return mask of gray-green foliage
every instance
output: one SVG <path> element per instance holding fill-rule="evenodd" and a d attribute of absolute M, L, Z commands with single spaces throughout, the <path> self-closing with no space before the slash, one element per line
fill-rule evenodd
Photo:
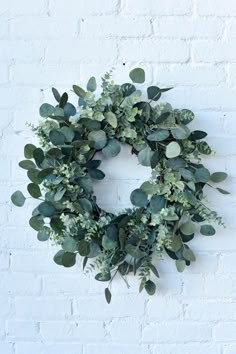
<path fill-rule="evenodd" d="M 28 143 L 24 149 L 24 158 L 18 165 L 27 171 L 30 182 L 27 187 L 30 196 L 41 201 L 34 210 L 29 222 L 31 227 L 38 232 L 38 241 L 46 241 L 49 237 L 62 247 L 53 258 L 56 263 L 69 268 L 75 264 L 77 255 L 84 258 L 83 267 L 89 270 L 98 268 L 96 280 L 109 283 L 105 290 L 105 297 L 109 304 L 111 300 L 111 282 L 118 273 L 127 282 L 126 276 L 130 273 L 138 274 L 140 278 L 140 291 L 145 289 L 150 296 L 156 292 L 156 285 L 151 279 L 151 274 L 160 277 L 153 263 L 153 257 L 166 252 L 176 263 L 177 270 L 181 272 L 196 259 L 188 244 L 199 229 L 202 235 L 211 236 L 216 232 L 211 223 L 217 222 L 222 225 L 222 219 L 206 206 L 203 191 L 206 184 L 214 188 L 216 182 L 221 182 L 228 176 L 223 172 L 212 173 L 201 163 L 200 154 L 211 154 L 211 149 L 204 139 L 208 134 L 199 130 L 191 131 L 188 125 L 194 118 L 194 113 L 187 109 L 177 110 L 167 103 L 157 103 L 163 93 L 171 88 L 162 89 L 157 86 L 150 86 L 147 90 L 148 99 L 142 99 L 141 91 L 136 88 L 135 83 L 142 84 L 145 80 L 145 71 L 137 67 L 130 72 L 130 77 L 133 83 L 115 84 L 108 72 L 102 80 L 102 91 L 98 99 L 94 93 L 97 87 L 96 79 L 91 76 L 85 89 L 73 84 L 73 91 L 78 97 L 78 108 L 71 104 L 67 93 L 59 93 L 54 87 L 52 91 L 56 102 L 55 106 L 44 102 L 39 111 L 42 118 L 37 127 L 32 129 L 39 138 L 40 148 Z M 104 156 L 109 159 L 119 154 L 121 143 L 129 144 L 141 165 L 150 167 L 150 179 L 132 192 L 130 198 L 134 206 L 116 215 L 106 212 L 98 207 L 93 190 L 93 181 L 105 178 L 100 161 L 94 158 L 97 151 L 101 151 Z M 23 206 L 26 198 L 19 190 L 10 197 L 16 206 Z M 229 193 L 221 188 L 216 187 L 218 191 L 224 194 Z"/>

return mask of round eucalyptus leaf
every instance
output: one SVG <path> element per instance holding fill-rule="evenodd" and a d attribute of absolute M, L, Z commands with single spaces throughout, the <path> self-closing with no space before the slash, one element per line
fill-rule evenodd
<path fill-rule="evenodd" d="M 30 180 L 34 183 L 39 184 L 41 184 L 43 180 L 39 175 L 40 171 L 37 169 L 31 169 L 27 171 L 27 175 Z"/>
<path fill-rule="evenodd" d="M 90 251 L 90 246 L 89 242 L 88 242 L 84 240 L 80 240 L 78 243 L 78 251 L 81 256 L 88 256 L 88 255 Z"/>
<path fill-rule="evenodd" d="M 181 234 L 182 233 L 185 235 L 190 235 L 194 234 L 195 230 L 195 226 L 194 223 L 190 222 L 187 222 L 183 224 L 180 227 Z"/>
<path fill-rule="evenodd" d="M 223 172 L 216 172 L 212 174 L 211 175 L 210 177 L 211 181 L 212 181 L 216 183 L 222 182 L 223 181 L 228 177 L 227 173 Z"/>
<path fill-rule="evenodd" d="M 32 144 L 26 144 L 24 148 L 24 155 L 26 159 L 32 159 L 33 157 L 33 152 L 36 148 L 36 146 Z"/>
<path fill-rule="evenodd" d="M 77 251 L 77 243 L 75 239 L 73 237 L 67 236 L 64 240 L 62 244 L 62 247 L 64 251 L 69 252 L 73 252 Z"/>
<path fill-rule="evenodd" d="M 39 231 L 44 227 L 44 222 L 41 216 L 32 216 L 29 221 L 29 224 L 34 230 Z"/>
<path fill-rule="evenodd" d="M 161 96 L 161 92 L 159 87 L 155 86 L 150 86 L 150 88 L 149 86 L 147 90 L 148 98 L 149 99 L 150 99 L 154 101 L 158 101 Z"/>
<path fill-rule="evenodd" d="M 64 107 L 64 112 L 66 117 L 74 116 L 76 113 L 76 108 L 71 103 L 67 102 Z"/>
<path fill-rule="evenodd" d="M 33 157 L 38 165 L 39 165 L 43 162 L 44 158 L 44 153 L 42 149 L 40 148 L 36 148 L 33 152 Z"/>
<path fill-rule="evenodd" d="M 104 155 L 105 156 L 109 158 L 109 157 L 113 157 L 117 156 L 120 152 L 121 148 L 120 143 L 115 139 L 110 139 L 106 145 L 102 150 L 102 152 Z"/>
<path fill-rule="evenodd" d="M 147 147 L 145 148 L 138 153 L 138 160 L 142 166 L 150 166 L 151 164 L 151 160 L 154 153 L 150 148 L 151 147 Z"/>
<path fill-rule="evenodd" d="M 130 255 L 135 258 L 141 258 L 145 256 L 146 254 L 146 253 L 140 250 L 139 247 L 131 244 L 127 244 L 125 247 L 126 252 Z"/>
<path fill-rule="evenodd" d="M 98 150 L 103 149 L 107 142 L 107 138 L 106 133 L 102 130 L 97 130 L 95 131 L 91 131 L 88 136 L 88 140 L 92 142 L 93 146 L 96 150 Z"/>
<path fill-rule="evenodd" d="M 92 212 L 93 208 L 92 203 L 86 198 L 80 198 L 79 201 L 79 203 L 82 209 L 87 212 Z"/>
<path fill-rule="evenodd" d="M 65 137 L 64 134 L 57 130 L 53 129 L 54 130 L 51 130 L 49 134 L 49 138 L 53 145 L 57 146 L 58 145 L 63 145 L 65 141 Z"/>
<path fill-rule="evenodd" d="M 140 207 L 144 207 L 146 206 L 148 202 L 148 198 L 146 194 L 140 189 L 136 189 L 131 193 L 130 198 L 130 199 L 133 205 Z"/>
<path fill-rule="evenodd" d="M 40 115 L 43 117 L 45 117 L 45 118 L 50 116 L 53 115 L 54 111 L 54 106 L 50 105 L 52 104 L 45 103 L 43 104 L 42 104 L 39 110 Z"/>
<path fill-rule="evenodd" d="M 117 120 L 116 115 L 112 112 L 107 112 L 105 115 L 107 121 L 110 125 L 113 128 L 117 128 Z"/>
<path fill-rule="evenodd" d="M 190 136 L 190 131 L 187 126 L 182 125 L 178 125 L 180 126 L 177 126 L 171 129 L 171 131 L 172 135 L 175 139 L 180 140 L 188 138 L 189 134 Z"/>
<path fill-rule="evenodd" d="M 62 256 L 62 265 L 65 267 L 71 267 L 75 265 L 76 263 L 76 253 L 68 252 L 64 252 L 64 254 Z"/>
<path fill-rule="evenodd" d="M 171 142 L 167 145 L 166 150 L 166 157 L 169 158 L 174 158 L 180 155 L 181 151 L 180 145 L 176 142 Z"/>
<path fill-rule="evenodd" d="M 177 271 L 179 272 L 183 272 L 186 266 L 186 262 L 183 260 L 179 260 L 181 259 L 175 261 Z"/>
<path fill-rule="evenodd" d="M 89 171 L 88 171 L 91 178 L 98 180 L 100 180 L 104 179 L 105 175 L 106 174 L 102 171 L 98 169 L 89 169 Z"/>
<path fill-rule="evenodd" d="M 215 233 L 216 232 L 213 226 L 209 225 L 201 225 L 200 230 L 201 234 L 207 236 L 213 236 Z"/>
<path fill-rule="evenodd" d="M 210 175 L 211 177 L 209 170 L 203 167 L 200 168 L 198 168 L 195 172 L 195 176 L 194 174 L 196 181 L 197 182 L 207 183 L 210 179 Z"/>
<path fill-rule="evenodd" d="M 145 282 L 145 288 L 146 292 L 150 295 L 154 295 L 156 291 L 156 287 L 155 283 L 150 280 L 149 280 Z"/>
<path fill-rule="evenodd" d="M 194 254 L 192 250 L 185 247 L 183 251 L 183 256 L 185 260 L 190 261 L 195 261 L 196 259 Z"/>
<path fill-rule="evenodd" d="M 44 229 L 38 231 L 37 238 L 39 241 L 44 242 L 48 240 L 50 236 L 50 228 L 46 227 L 42 228 Z"/>
<path fill-rule="evenodd" d="M 88 82 L 87 85 L 87 90 L 91 92 L 94 92 L 96 89 L 97 88 L 96 79 L 95 77 L 91 77 Z"/>
<path fill-rule="evenodd" d="M 63 265 L 62 260 L 65 253 L 64 250 L 61 250 L 59 251 L 55 254 L 53 259 L 55 263 L 59 265 Z"/>
<path fill-rule="evenodd" d="M 169 131 L 164 129 L 160 129 L 162 130 L 158 130 L 148 135 L 147 138 L 150 141 L 161 141 L 166 140 L 169 136 Z"/>
<path fill-rule="evenodd" d="M 13 204 L 19 207 L 22 207 L 24 204 L 26 199 L 21 191 L 18 191 L 14 192 L 11 196 L 11 200 Z"/>
<path fill-rule="evenodd" d="M 24 169 L 28 170 L 34 168 L 36 168 L 36 165 L 30 160 L 23 160 L 19 162 L 19 166 Z"/>
<path fill-rule="evenodd" d="M 43 215 L 45 217 L 50 217 L 55 214 L 56 209 L 55 208 L 51 202 L 43 202 L 39 204 L 38 209 L 41 215 Z"/>
<path fill-rule="evenodd" d="M 38 185 L 34 183 L 30 183 L 29 185 L 28 183 L 27 189 L 29 193 L 32 197 L 37 199 L 41 196 L 41 192 L 39 187 Z"/>
<path fill-rule="evenodd" d="M 160 195 L 155 195 L 151 197 L 150 202 L 150 206 L 153 213 L 159 213 L 165 206 L 166 201 L 164 197 Z"/>
<path fill-rule="evenodd" d="M 132 81 L 132 82 L 137 83 L 144 83 L 145 79 L 145 73 L 143 69 L 141 68 L 136 68 L 132 70 L 131 70 L 129 74 L 129 76 Z"/>

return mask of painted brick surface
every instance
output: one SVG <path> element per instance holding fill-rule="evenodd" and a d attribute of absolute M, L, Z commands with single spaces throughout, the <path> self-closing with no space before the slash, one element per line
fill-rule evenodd
<path fill-rule="evenodd" d="M 236 354 L 236 203 L 235 198 L 236 184 L 236 0 L 67 0 L 12 0 L 6 1 L 0 0 L 0 159 L 1 163 L 0 184 L 0 354 L 174 354 Z M 54 245 L 37 242 L 35 233 L 27 226 L 32 203 L 25 209 L 14 208 L 9 201 L 11 193 L 26 186 L 25 173 L 16 166 L 22 156 L 24 144 L 35 141 L 25 122 L 37 123 L 39 105 L 43 102 L 53 100 L 50 88 L 55 85 L 59 90 L 69 90 L 73 83 L 85 84 L 90 75 L 101 77 L 107 69 L 114 67 L 114 78 L 119 82 L 126 80 L 130 69 L 137 66 L 145 67 L 147 84 L 172 85 L 175 89 L 162 96 L 164 101 L 169 101 L 177 108 L 191 108 L 197 113 L 193 128 L 209 131 L 209 140 L 217 154 L 206 161 L 211 171 L 224 170 L 230 175 L 225 187 L 233 192 L 229 197 L 207 191 L 212 206 L 218 209 L 226 221 L 227 228 L 219 230 L 216 236 L 211 238 L 198 237 L 191 243 L 199 262 L 182 274 L 177 274 L 174 265 L 167 259 L 156 262 L 161 277 L 158 283 L 158 294 L 151 299 L 145 294 L 138 295 L 138 281 L 130 277 L 131 289 L 127 289 L 120 278 L 113 284 L 113 300 L 110 306 L 106 305 L 103 294 L 104 285 L 94 281 L 92 276 L 82 274 L 79 263 L 74 269 L 63 269 L 53 264 Z M 106 209 L 117 212 L 129 205 L 129 193 L 150 175 L 149 169 L 139 166 L 127 147 L 123 147 L 120 155 L 112 160 L 102 162 L 107 179 L 96 184 L 95 189 L 99 204 Z"/>

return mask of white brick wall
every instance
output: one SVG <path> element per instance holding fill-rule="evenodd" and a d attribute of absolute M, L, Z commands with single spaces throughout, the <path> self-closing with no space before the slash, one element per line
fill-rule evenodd
<path fill-rule="evenodd" d="M 0 186 L 0 354 L 174 354 L 236 354 L 236 223 L 235 219 L 236 159 L 236 0 L 82 0 L 0 0 L 0 157 L 1 161 Z M 120 82 L 127 79 L 131 67 L 142 66 L 146 69 L 147 84 L 174 85 L 175 89 L 162 97 L 177 107 L 186 107 L 194 109 L 197 119 L 193 126 L 198 129 L 206 129 L 209 133 L 209 141 L 217 152 L 216 156 L 205 160 L 212 171 L 225 170 L 231 175 L 225 186 L 233 193 L 229 196 L 221 196 L 209 191 L 209 198 L 226 220 L 227 229 L 219 231 L 214 238 L 198 237 L 191 243 L 200 261 L 182 274 L 177 274 L 173 263 L 168 259 L 157 263 L 161 278 L 158 284 L 158 294 L 151 299 L 144 294 L 138 296 L 138 281 L 130 278 L 131 287 L 128 291 L 121 280 L 114 281 L 113 300 L 110 306 L 106 305 L 103 294 L 104 285 L 94 281 L 92 277 L 83 275 L 79 265 L 73 269 L 63 269 L 53 264 L 52 257 L 55 250 L 52 245 L 37 242 L 35 233 L 27 226 L 30 207 L 21 210 L 13 207 L 9 201 L 10 194 L 17 188 L 25 189 L 26 181 L 25 175 L 16 165 L 23 153 L 23 145 L 34 140 L 31 131 L 24 125 L 25 121 L 37 122 L 39 105 L 45 100 L 52 100 L 51 86 L 69 90 L 72 84 L 80 82 L 84 84 L 90 75 L 100 76 L 114 65 L 114 78 Z M 96 184 L 96 191 L 100 204 L 108 209 L 117 211 L 128 205 L 130 191 L 149 175 L 149 169 L 138 165 L 125 148 L 119 157 L 103 165 L 107 175 L 106 181 Z"/>

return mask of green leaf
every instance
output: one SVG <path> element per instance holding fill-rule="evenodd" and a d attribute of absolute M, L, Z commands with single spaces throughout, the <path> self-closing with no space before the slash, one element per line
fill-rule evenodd
<path fill-rule="evenodd" d="M 144 207 L 146 206 L 148 202 L 148 198 L 146 194 L 140 189 L 136 189 L 131 193 L 130 198 L 130 199 L 133 205 L 140 207 Z"/>
<path fill-rule="evenodd" d="M 145 73 L 143 69 L 141 68 L 136 68 L 132 70 L 131 70 L 129 74 L 129 76 L 132 81 L 132 82 L 137 83 L 144 83 L 145 79 Z"/>
<path fill-rule="evenodd" d="M 107 236 L 107 234 L 103 236 L 102 241 L 102 245 L 105 250 L 109 250 L 114 249 L 116 248 L 118 243 L 116 243 L 118 242 L 111 239 Z"/>
<path fill-rule="evenodd" d="M 66 188 L 61 188 L 57 190 L 54 196 L 54 200 L 56 201 L 60 201 L 66 192 Z"/>
<path fill-rule="evenodd" d="M 206 137 L 207 135 L 207 133 L 203 131 L 197 130 L 193 131 L 192 131 L 190 135 L 189 139 L 194 141 L 196 140 L 200 140 Z"/>
<path fill-rule="evenodd" d="M 146 254 L 146 253 L 140 250 L 138 247 L 131 244 L 127 244 L 125 247 L 126 252 L 130 255 L 135 258 L 141 258 L 147 255 Z"/>
<path fill-rule="evenodd" d="M 176 252 L 182 247 L 182 241 L 180 237 L 181 236 L 175 235 L 174 235 L 173 239 L 172 239 L 170 247 L 171 251 Z"/>
<path fill-rule="evenodd" d="M 167 145 L 166 150 L 166 157 L 168 158 L 172 158 L 176 157 L 180 155 L 181 151 L 180 145 L 176 142 L 171 142 Z"/>
<path fill-rule="evenodd" d="M 68 95 L 65 91 L 60 98 L 59 107 L 63 109 L 65 106 L 68 100 Z"/>
<path fill-rule="evenodd" d="M 186 125 L 190 123 L 194 118 L 194 113 L 191 111 L 187 109 L 184 109 L 180 111 L 179 119 L 179 123 L 180 121 L 181 123 Z"/>
<path fill-rule="evenodd" d="M 117 156 L 120 152 L 121 149 L 120 144 L 116 139 L 110 139 L 106 145 L 102 150 L 102 154 L 103 153 L 105 157 L 113 157 Z"/>
<path fill-rule="evenodd" d="M 90 251 L 90 246 L 89 242 L 88 242 L 84 240 L 80 240 L 78 243 L 78 251 L 81 256 L 88 256 L 88 255 Z"/>
<path fill-rule="evenodd" d="M 41 216 L 32 216 L 29 221 L 29 224 L 34 230 L 39 231 L 44 227 L 44 222 Z"/>
<path fill-rule="evenodd" d="M 182 140 L 188 138 L 190 134 L 190 132 L 189 128 L 183 125 L 178 125 L 180 126 L 177 126 L 171 129 L 172 136 L 176 139 L 178 140 Z"/>
<path fill-rule="evenodd" d="M 147 88 L 148 99 L 155 101 L 158 101 L 159 100 L 161 96 L 161 92 L 159 87 L 155 86 L 151 86 Z"/>
<path fill-rule="evenodd" d="M 26 199 L 21 191 L 17 191 L 13 193 L 11 197 L 11 200 L 13 204 L 19 207 L 22 207 L 24 204 Z"/>
<path fill-rule="evenodd" d="M 86 198 L 80 198 L 78 201 L 82 209 L 86 211 L 87 212 L 92 212 L 93 208 L 92 203 Z"/>
<path fill-rule="evenodd" d="M 104 114 L 106 115 L 105 116 L 107 121 L 113 128 L 117 128 L 117 120 L 116 115 L 112 112 L 108 112 Z"/>
<path fill-rule="evenodd" d="M 38 231 L 37 238 L 39 241 L 43 242 L 48 240 L 50 236 L 50 228 L 46 227 L 42 228 L 44 229 Z"/>
<path fill-rule="evenodd" d="M 175 261 L 177 271 L 179 272 L 183 272 L 186 266 L 186 262 L 184 260 L 178 259 Z"/>
<path fill-rule="evenodd" d="M 76 263 L 76 253 L 66 252 L 65 251 L 62 257 L 62 265 L 65 267 L 71 267 L 75 265 Z"/>
<path fill-rule="evenodd" d="M 145 288 L 146 292 L 150 295 L 154 295 L 156 291 L 156 287 L 155 283 L 150 280 L 149 280 L 145 282 Z"/>
<path fill-rule="evenodd" d="M 73 89 L 76 94 L 77 95 L 82 98 L 83 98 L 87 95 L 86 94 L 85 90 L 84 90 L 80 87 L 76 85 L 73 85 Z"/>
<path fill-rule="evenodd" d="M 182 233 L 185 235 L 190 235 L 194 234 L 195 230 L 195 226 L 194 223 L 190 222 L 187 222 L 183 224 L 180 227 L 181 234 Z"/>
<path fill-rule="evenodd" d="M 39 112 L 42 117 L 48 117 L 52 115 L 53 115 L 54 111 L 54 106 L 51 105 L 47 103 L 45 103 L 41 105 L 39 111 Z"/>
<path fill-rule="evenodd" d="M 165 203 L 166 201 L 164 197 L 159 195 L 155 195 L 151 197 L 150 202 L 150 206 L 153 213 L 159 213 L 162 209 L 163 208 L 165 207 Z"/>
<path fill-rule="evenodd" d="M 218 183 L 223 181 L 229 176 L 224 172 L 217 172 L 213 173 L 210 177 L 211 181 L 216 182 L 214 183 Z"/>
<path fill-rule="evenodd" d="M 170 115 L 172 113 L 168 112 L 163 112 L 165 113 L 162 113 L 159 117 L 155 119 L 155 123 L 158 124 L 160 124 L 166 121 L 166 120 Z"/>
<path fill-rule="evenodd" d="M 88 82 L 87 85 L 87 90 L 91 92 L 94 92 L 96 89 L 97 88 L 96 79 L 95 77 L 91 77 Z"/>
<path fill-rule="evenodd" d="M 112 296 L 111 292 L 110 292 L 109 288 L 105 288 L 105 297 L 108 304 L 110 304 Z"/>
<path fill-rule="evenodd" d="M 44 158 L 44 153 L 42 149 L 40 148 L 36 148 L 33 152 L 33 158 L 34 158 L 36 163 L 38 164 L 36 165 L 40 165 L 43 162 Z"/>
<path fill-rule="evenodd" d="M 212 151 L 210 147 L 207 143 L 208 142 L 203 141 L 199 143 L 198 142 L 197 147 L 198 151 L 203 154 L 207 155 L 211 154 Z"/>
<path fill-rule="evenodd" d="M 185 162 L 182 158 L 176 157 L 178 158 L 172 158 L 166 161 L 166 166 L 172 169 L 177 170 L 186 166 L 186 160 Z"/>
<path fill-rule="evenodd" d="M 47 169 L 42 169 L 38 174 L 38 178 L 42 178 L 43 179 L 48 176 L 52 174 L 54 170 L 53 168 L 45 168 Z"/>
<path fill-rule="evenodd" d="M 59 104 L 60 100 L 61 97 L 57 89 L 56 88 L 52 88 L 52 92 L 55 99 Z"/>
<path fill-rule="evenodd" d="M 77 243 L 75 239 L 69 236 L 67 236 L 64 240 L 62 244 L 62 247 L 64 251 L 69 252 L 73 252 L 77 251 Z"/>
<path fill-rule="evenodd" d="M 201 234 L 207 236 L 213 236 L 216 232 L 213 226 L 209 225 L 201 225 L 200 230 Z"/>
<path fill-rule="evenodd" d="M 64 107 L 64 112 L 66 117 L 70 117 L 75 115 L 76 113 L 76 108 L 71 103 L 67 102 Z"/>
<path fill-rule="evenodd" d="M 27 189 L 29 193 L 32 197 L 37 199 L 41 196 L 41 192 L 39 187 L 38 185 L 34 183 L 30 183 L 29 185 L 28 183 Z"/>
<path fill-rule="evenodd" d="M 62 262 L 63 257 L 65 253 L 63 250 L 58 251 L 56 254 L 55 254 L 53 259 L 55 263 L 59 265 L 63 265 Z"/>
<path fill-rule="evenodd" d="M 91 178 L 98 180 L 101 180 L 105 177 L 105 173 L 102 171 L 98 169 L 89 169 L 88 172 Z"/>
<path fill-rule="evenodd" d="M 111 279 L 111 275 L 110 272 L 102 272 L 104 273 L 100 273 L 96 274 L 95 279 L 99 281 L 105 281 L 105 282 L 110 280 Z"/>
<path fill-rule="evenodd" d="M 59 131 L 55 129 L 54 129 L 52 130 L 51 130 L 49 134 L 49 138 L 53 145 L 57 146 L 58 145 L 63 145 L 65 141 L 65 137 L 64 134 Z"/>
<path fill-rule="evenodd" d="M 23 160 L 19 162 L 19 166 L 24 169 L 27 170 L 34 168 L 36 168 L 36 165 L 30 160 Z"/>
<path fill-rule="evenodd" d="M 138 160 L 142 166 L 150 166 L 151 164 L 151 159 L 154 153 L 150 148 L 151 147 L 147 147 L 145 148 L 138 153 Z"/>
<path fill-rule="evenodd" d="M 141 185 L 140 189 L 141 189 L 148 195 L 152 195 L 158 192 L 159 188 L 158 184 L 154 183 L 155 182 L 146 181 Z"/>
<path fill-rule="evenodd" d="M 160 156 L 159 151 L 155 151 L 151 158 L 151 168 L 154 169 L 157 165 L 160 160 Z"/>
<path fill-rule="evenodd" d="M 227 195 L 231 193 L 221 188 L 217 188 L 219 187 L 215 188 L 221 193 Z"/>
<path fill-rule="evenodd" d="M 166 140 L 169 136 L 169 132 L 168 130 L 160 129 L 162 130 L 158 130 L 148 135 L 147 138 L 150 141 L 161 141 Z"/>
<path fill-rule="evenodd" d="M 88 136 L 88 140 L 92 142 L 93 146 L 96 150 L 100 150 L 100 149 L 104 148 L 107 142 L 107 138 L 106 133 L 102 130 L 99 130 L 95 131 L 91 131 Z"/>
<path fill-rule="evenodd" d="M 150 264 L 149 266 L 154 275 L 158 278 L 160 277 L 158 272 L 156 268 L 153 264 Z"/>
<path fill-rule="evenodd" d="M 121 85 L 121 89 L 123 94 L 123 97 L 127 97 L 129 96 L 136 91 L 136 90 L 135 86 L 129 83 L 126 83 Z"/>
<path fill-rule="evenodd" d="M 198 182 L 207 183 L 210 179 L 210 175 L 211 177 L 209 170 L 203 167 L 199 168 L 195 171 L 195 176 L 196 182 Z"/>
<path fill-rule="evenodd" d="M 192 172 L 185 168 L 182 168 L 178 171 L 180 171 L 182 177 L 187 181 L 194 181 L 194 176 Z"/>
<path fill-rule="evenodd" d="M 196 259 L 194 254 L 192 250 L 188 248 L 184 248 L 183 253 L 183 258 L 184 256 L 185 260 L 190 261 L 195 261 Z M 187 247 L 186 245 L 185 247 Z"/>
<path fill-rule="evenodd" d="M 36 148 L 36 146 L 32 144 L 26 144 L 24 148 L 24 154 L 25 158 L 29 159 L 33 158 L 33 152 Z"/>
<path fill-rule="evenodd" d="M 39 213 L 45 217 L 50 217 L 55 214 L 56 209 L 55 208 L 51 202 L 43 202 L 39 204 L 38 209 Z"/>
<path fill-rule="evenodd" d="M 93 187 L 91 179 L 86 177 L 82 177 L 78 179 L 78 184 L 83 188 L 86 193 L 91 193 L 93 191 Z"/>

